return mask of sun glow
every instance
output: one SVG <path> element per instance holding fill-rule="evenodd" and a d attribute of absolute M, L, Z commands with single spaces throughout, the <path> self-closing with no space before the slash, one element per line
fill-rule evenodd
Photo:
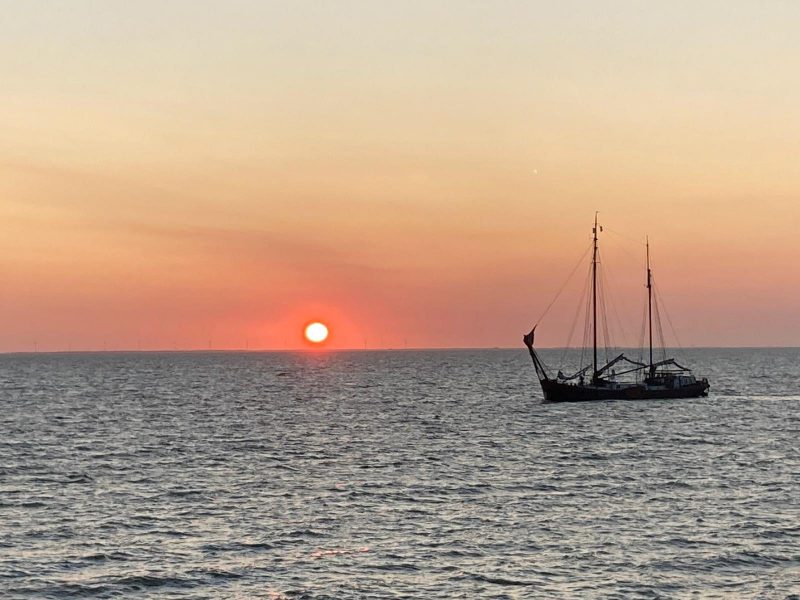
<path fill-rule="evenodd" d="M 325 324 L 318 322 L 312 322 L 306 326 L 304 333 L 306 339 L 310 342 L 316 344 L 324 342 L 328 337 L 329 333 L 328 328 Z"/>

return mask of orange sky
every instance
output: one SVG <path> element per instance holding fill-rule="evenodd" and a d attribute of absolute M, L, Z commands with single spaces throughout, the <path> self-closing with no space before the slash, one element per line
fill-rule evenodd
<path fill-rule="evenodd" d="M 794 3 L 706 2 L 659 7 L 635 2 L 580 3 L 472 2 L 173 2 L 26 2 L 6 5 L 0 28 L 0 72 L 4 86 L 0 110 L 0 351 L 122 348 L 300 348 L 302 325 L 314 318 L 331 324 L 333 347 L 512 347 L 544 309 L 588 243 L 595 209 L 609 230 L 601 241 L 619 305 L 637 331 L 642 298 L 642 239 L 649 233 L 657 281 L 683 345 L 800 345 L 800 239 L 800 36 L 800 6 Z M 564 344 L 576 299 L 568 294 L 538 330 L 541 345 Z"/>

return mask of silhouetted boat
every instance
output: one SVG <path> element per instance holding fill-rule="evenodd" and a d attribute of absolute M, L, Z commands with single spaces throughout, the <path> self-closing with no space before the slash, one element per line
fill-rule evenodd
<path fill-rule="evenodd" d="M 691 373 L 691 369 L 681 366 L 672 357 L 657 361 L 653 361 L 653 297 L 648 240 L 647 247 L 647 279 L 648 301 L 647 320 L 649 336 L 649 362 L 633 360 L 620 354 L 602 366 L 598 366 L 597 326 L 598 296 L 597 276 L 598 252 L 598 223 L 595 215 L 593 235 L 591 271 L 592 363 L 582 367 L 574 374 L 567 376 L 559 370 L 556 377 L 551 377 L 545 365 L 538 355 L 533 345 L 536 326 L 522 338 L 532 359 L 546 402 L 573 402 L 618 399 L 627 400 L 692 398 L 706 396 L 710 386 L 706 378 L 699 380 Z M 623 366 L 624 370 L 617 372 L 613 367 Z"/>

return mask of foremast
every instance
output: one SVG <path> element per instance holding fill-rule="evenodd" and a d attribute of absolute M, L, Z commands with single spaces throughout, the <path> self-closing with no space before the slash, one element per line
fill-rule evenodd
<path fill-rule="evenodd" d="M 654 374 L 653 351 L 652 328 L 652 275 L 650 266 L 649 237 L 646 237 L 646 258 L 647 280 L 646 286 L 648 291 L 648 319 L 649 341 L 649 377 L 653 378 Z"/>
<path fill-rule="evenodd" d="M 597 348 L 597 265 L 598 243 L 598 214 L 596 211 L 593 231 L 592 281 L 592 302 L 593 324 L 593 357 L 592 382 L 596 384 L 598 377 Z"/>

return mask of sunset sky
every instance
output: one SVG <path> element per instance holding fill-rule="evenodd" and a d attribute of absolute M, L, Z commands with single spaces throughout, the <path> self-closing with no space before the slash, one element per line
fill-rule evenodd
<path fill-rule="evenodd" d="M 121 1 L 0 1 L 0 220 L 0 351 L 117 349 L 302 348 L 302 327 L 313 319 L 331 328 L 330 347 L 512 347 L 539 317 L 590 242 L 593 213 L 600 210 L 604 259 L 619 311 L 637 333 L 644 294 L 644 235 L 650 235 L 655 278 L 683 346 L 800 346 L 800 2 L 471 2 L 466 0 L 405 2 Z M 539 344 L 557 346 L 565 343 L 577 300 L 571 287 L 539 327 Z"/>

